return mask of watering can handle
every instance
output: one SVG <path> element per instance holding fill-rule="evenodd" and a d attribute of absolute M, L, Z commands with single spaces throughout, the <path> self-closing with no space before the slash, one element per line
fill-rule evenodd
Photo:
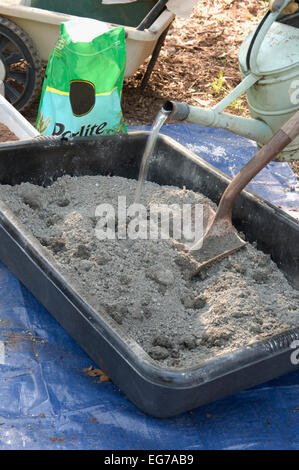
<path fill-rule="evenodd" d="M 249 162 L 245 165 L 231 182 L 224 192 L 218 207 L 215 218 L 220 219 L 231 219 L 232 210 L 235 200 L 240 193 L 255 176 L 270 162 L 293 140 L 299 135 L 299 111 L 297 111 L 269 141 L 269 142 L 262 147 Z"/>
<path fill-rule="evenodd" d="M 280 15 L 284 9 L 292 0 L 276 0 L 272 5 L 272 11 L 269 10 L 266 14 L 257 28 L 253 36 L 250 44 L 248 48 L 247 57 L 246 62 L 248 71 L 250 71 L 254 74 L 259 75 L 260 73 L 257 66 L 257 59 L 260 48 L 264 40 L 267 33 L 273 24 Z"/>

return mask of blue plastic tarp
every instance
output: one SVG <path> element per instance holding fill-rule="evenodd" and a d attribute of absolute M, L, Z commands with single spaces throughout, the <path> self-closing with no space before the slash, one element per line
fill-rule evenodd
<path fill-rule="evenodd" d="M 0 263 L 0 449 L 67 449 L 144 450 L 257 449 L 299 449 L 299 371 L 289 374 L 260 386 L 242 392 L 170 419 L 157 419 L 147 416 L 134 406 L 112 382 L 98 383 L 98 377 L 92 377 L 82 370 L 96 365 L 44 308 L 4 265 Z M 199 125 L 166 125 L 162 130 L 232 176 L 255 152 L 254 143 L 219 130 L 203 128 Z M 298 189 L 291 191 L 293 199 L 284 198 L 285 190 L 291 185 L 296 185 L 296 178 L 287 164 L 278 163 L 269 166 L 263 179 L 272 185 L 255 184 L 253 189 L 269 200 L 289 208 L 298 204 Z"/>
<path fill-rule="evenodd" d="M 243 137 L 237 136 L 226 130 L 202 126 L 195 124 L 189 123 L 187 124 L 170 124 L 162 127 L 161 133 L 167 135 L 186 147 L 206 161 L 233 178 L 248 161 L 254 156 L 258 149 L 256 143 Z M 250 190 L 281 208 L 294 218 L 299 219 L 299 183 L 288 162 L 271 162 L 257 175 L 247 187 Z M 150 126 L 144 126 L 143 129 L 149 130 Z M 132 127 L 131 129 L 141 129 Z"/>

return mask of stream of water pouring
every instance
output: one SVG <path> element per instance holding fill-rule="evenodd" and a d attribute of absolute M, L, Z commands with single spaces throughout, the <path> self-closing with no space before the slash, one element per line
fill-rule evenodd
<path fill-rule="evenodd" d="M 149 167 L 150 160 L 152 156 L 159 133 L 162 126 L 167 119 L 171 111 L 162 108 L 156 117 L 152 127 L 151 132 L 147 140 L 145 150 L 142 159 L 139 174 L 138 182 L 135 194 L 135 198 L 134 202 L 138 203 L 140 198 L 144 182 L 147 176 Z"/>

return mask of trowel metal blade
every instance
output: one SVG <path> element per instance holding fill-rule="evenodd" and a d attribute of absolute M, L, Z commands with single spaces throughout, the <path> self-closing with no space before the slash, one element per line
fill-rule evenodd
<path fill-rule="evenodd" d="M 215 212 L 208 203 L 203 203 L 203 210 L 202 214 L 203 218 L 203 226 L 202 237 L 191 247 L 189 247 L 190 255 L 193 259 L 195 261 L 196 269 L 191 272 L 191 277 L 195 276 L 200 271 L 206 268 L 237 251 L 247 245 L 247 244 L 240 236 L 229 220 L 215 220 Z M 191 209 L 191 217 L 192 223 L 194 226 L 195 211 L 193 206 Z"/>
<path fill-rule="evenodd" d="M 204 201 L 192 206 L 190 208 L 182 210 L 185 216 L 185 220 L 188 220 L 190 224 L 189 231 L 190 233 L 194 234 L 194 240 L 191 242 L 183 237 L 182 238 L 182 243 L 186 245 L 184 246 L 188 249 L 200 241 L 207 231 L 208 227 L 212 222 L 215 216 L 215 212 L 212 208 L 208 202 Z M 201 217 L 201 223 L 197 224 L 196 217 Z M 179 214 L 180 219 L 183 214 Z M 198 207 L 201 210 L 197 211 Z"/>
<path fill-rule="evenodd" d="M 213 235 L 206 235 L 203 239 L 201 248 L 197 250 L 191 250 L 191 255 L 196 261 L 198 265 L 196 269 L 191 273 L 191 277 L 196 275 L 200 271 L 206 268 L 246 246 L 247 244 L 237 233 L 234 229 L 232 231 L 225 234 Z"/>

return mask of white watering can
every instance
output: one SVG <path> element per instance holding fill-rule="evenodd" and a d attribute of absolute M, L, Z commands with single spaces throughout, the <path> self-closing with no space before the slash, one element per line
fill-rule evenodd
<path fill-rule="evenodd" d="M 223 128 L 237 134 L 256 141 L 260 148 L 267 143 L 283 125 L 290 118 L 299 110 L 299 11 L 291 15 L 282 17 L 281 13 L 291 0 L 275 0 L 272 4 L 272 11 L 268 11 L 258 27 L 245 40 L 240 48 L 239 57 L 240 70 L 244 77 L 243 81 L 217 105 L 210 109 L 206 109 L 174 101 L 169 101 L 163 106 L 164 110 L 170 112 L 169 117 L 175 120 L 184 120 L 212 127 Z M 246 92 L 251 115 L 251 119 L 223 113 L 224 109 Z M 299 136 L 274 158 L 278 161 L 288 161 L 299 159 Z"/>

